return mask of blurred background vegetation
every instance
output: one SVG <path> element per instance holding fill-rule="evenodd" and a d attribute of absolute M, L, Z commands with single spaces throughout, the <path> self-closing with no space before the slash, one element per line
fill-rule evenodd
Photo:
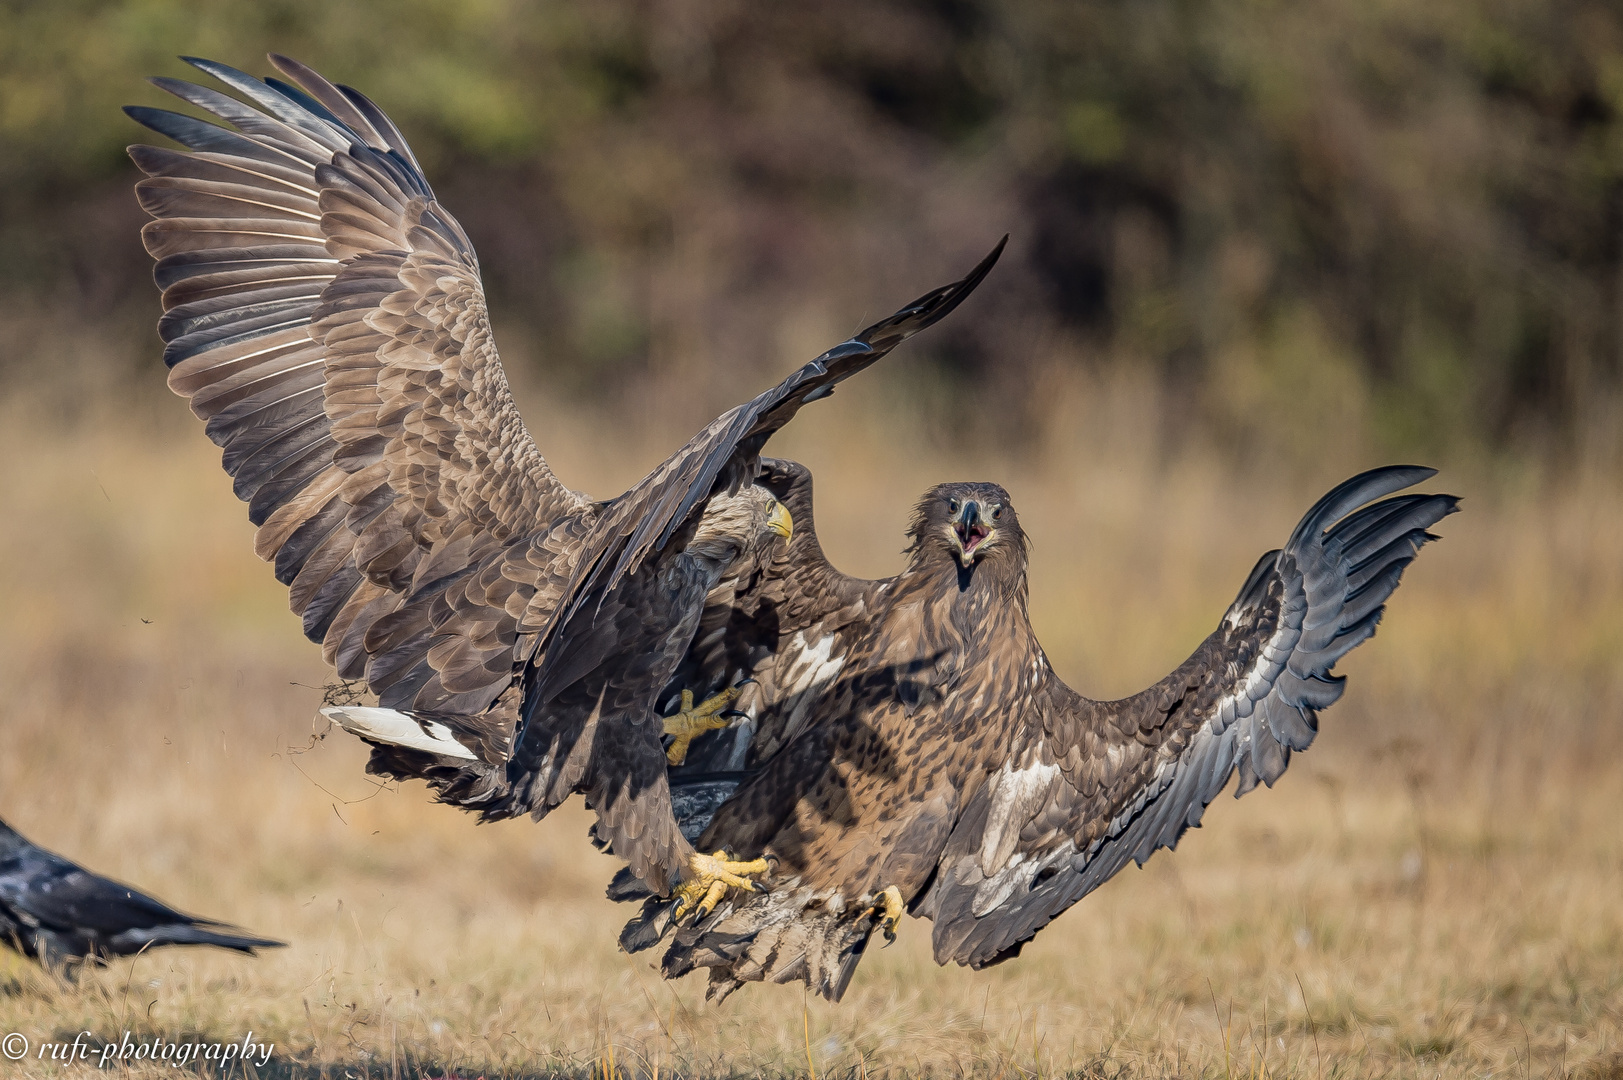
<path fill-rule="evenodd" d="M 292 54 L 380 101 L 408 134 L 440 194 L 478 244 L 508 365 L 556 400 L 650 412 L 678 398 L 722 407 L 849 329 L 962 270 L 1007 230 L 1012 248 L 973 309 L 932 334 L 896 372 L 942 438 L 991 440 L 1015 450 L 1046 422 L 1056 384 L 1120 377 L 1157 389 L 1154 417 L 1167 446 L 1194 437 L 1248 454 L 1301 455 L 1332 433 L 1380 454 L 1623 458 L 1615 430 L 1623 368 L 1623 10 L 1609 0 L 1241 0 L 831 0 L 810 6 L 686 0 L 466 1 L 12 0 L 0 6 L 0 314 L 7 384 L 47 394 L 53 411 L 111 392 L 156 393 L 155 303 L 123 146 L 143 136 L 117 106 L 164 100 L 141 76 L 188 74 L 175 52 L 203 54 L 263 75 L 267 47 Z"/>
<path fill-rule="evenodd" d="M 0 813 L 41 842 L 178 903 L 294 942 L 263 962 L 160 953 L 68 993 L 0 964 L 0 1031 L 258 1032 L 279 1045 L 279 1075 L 522 1075 L 556 1060 L 582 1076 L 615 1044 L 702 1076 L 817 1069 L 820 1075 L 975 1075 L 1084 1066 L 1108 1075 L 1315 1075 L 1349 1075 L 1426 1076 L 1623 1077 L 1623 558 L 1623 5 L 1613 0 L 821 0 L 813 5 L 714 0 L 232 0 L 0 0 L 0 733 Z M 615 866 L 586 845 L 583 810 L 481 830 L 411 786 L 374 788 L 357 743 L 310 724 L 330 674 L 301 634 L 199 427 L 163 385 L 155 295 L 124 145 L 147 137 L 119 105 L 183 106 L 140 80 L 155 74 L 210 81 L 174 58 L 187 52 L 264 74 L 276 49 L 370 94 L 397 120 L 481 255 L 499 342 L 527 421 L 563 480 L 600 496 L 620 490 L 718 413 L 898 304 L 957 276 L 1009 232 L 1004 262 L 962 309 L 792 425 L 770 446 L 817 473 L 819 533 L 836 565 L 867 576 L 898 571 L 906 507 L 933 482 L 969 478 L 1006 482 L 1032 535 L 1032 621 L 1059 671 L 1082 692 L 1106 698 L 1153 683 L 1202 640 L 1255 559 L 1330 485 L 1362 467 L 1405 458 L 1446 467 L 1433 488 L 1465 495 L 1465 509 L 1410 571 L 1377 640 L 1346 658 L 1351 690 L 1278 790 L 1214 806 L 1206 831 L 1109 884 L 1011 964 L 983 974 L 933 968 L 922 923 L 866 963 L 843 1008 L 807 1004 L 798 987 L 758 987 L 709 1013 L 697 980 L 666 984 L 613 949 L 623 913 L 600 890 Z"/>

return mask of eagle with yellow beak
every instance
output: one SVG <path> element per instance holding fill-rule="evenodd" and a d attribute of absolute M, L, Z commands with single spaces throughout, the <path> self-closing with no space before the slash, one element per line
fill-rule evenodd
<path fill-rule="evenodd" d="M 142 231 L 165 306 L 159 326 L 171 388 L 190 401 L 257 527 L 256 550 L 289 588 L 291 605 L 340 677 L 364 682 L 376 705 L 327 708 L 328 716 L 377 748 L 371 768 L 395 777 L 425 777 L 444 799 L 493 818 L 546 813 L 577 792 L 596 810 L 598 836 L 656 893 L 688 896 L 750 886 L 765 864 L 701 855 L 677 827 L 667 780 L 667 733 L 680 745 L 716 721 L 713 699 L 663 720 L 655 701 L 689 647 L 709 594 L 792 535 L 792 518 L 770 490 L 755 483 L 762 445 L 800 410 L 955 308 L 982 281 L 1003 248 L 1001 243 L 964 279 L 929 293 L 806 364 L 775 386 L 719 416 L 622 496 L 598 502 L 558 481 L 520 418 L 496 352 L 477 260 L 468 237 L 435 195 L 401 132 L 370 99 L 284 57 L 270 57 L 281 78 L 258 79 L 218 62 L 187 60 L 235 94 L 164 77 L 155 84 L 222 122 L 144 106 L 126 110 L 134 119 L 185 148 L 130 147 L 144 178 L 136 193 L 153 220 Z"/>

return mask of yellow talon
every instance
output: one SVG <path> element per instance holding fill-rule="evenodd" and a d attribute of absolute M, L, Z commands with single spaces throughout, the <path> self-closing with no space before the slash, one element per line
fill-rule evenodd
<path fill-rule="evenodd" d="M 902 916 L 905 912 L 905 906 L 898 888 L 893 885 L 887 887 L 875 900 L 870 912 L 879 917 L 879 926 L 888 944 L 893 943 L 897 937 L 896 929 Z"/>
<path fill-rule="evenodd" d="M 692 692 L 688 690 L 681 691 L 681 703 L 679 712 L 663 719 L 663 732 L 675 738 L 666 752 L 668 763 L 674 766 L 684 763 L 691 741 L 705 732 L 730 727 L 730 721 L 717 715 L 734 702 L 740 694 L 739 688 L 728 688 L 695 707 Z"/>
<path fill-rule="evenodd" d="M 745 862 L 729 861 L 724 850 L 711 855 L 696 853 L 690 857 L 687 873 L 674 892 L 675 903 L 671 912 L 671 923 L 678 923 L 692 911 L 697 921 L 708 916 L 732 888 L 759 890 L 762 886 L 750 879 L 765 874 L 770 867 L 764 858 Z"/>
<path fill-rule="evenodd" d="M 711 883 L 704 897 L 700 902 L 695 910 L 695 920 L 701 920 L 709 915 L 725 896 L 728 890 L 728 886 L 725 882 L 718 880 Z"/>

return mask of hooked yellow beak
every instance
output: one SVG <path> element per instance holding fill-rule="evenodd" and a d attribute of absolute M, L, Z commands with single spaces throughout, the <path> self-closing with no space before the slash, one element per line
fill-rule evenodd
<path fill-rule="evenodd" d="M 779 501 L 775 501 L 774 506 L 767 523 L 767 528 L 788 540 L 792 538 L 793 530 L 793 519 L 787 507 Z"/>

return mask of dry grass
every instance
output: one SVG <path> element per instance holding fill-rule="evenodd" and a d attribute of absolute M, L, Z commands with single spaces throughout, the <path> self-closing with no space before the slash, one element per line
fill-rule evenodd
<path fill-rule="evenodd" d="M 1618 763 L 1623 635 L 1623 490 L 1615 475 L 1504 476 L 1456 465 L 1437 482 L 1468 500 L 1411 572 L 1378 639 L 1349 658 L 1350 691 L 1277 790 L 1218 804 L 1180 850 L 1122 875 L 1042 934 L 1019 960 L 982 974 L 933 966 L 925 923 L 906 923 L 900 944 L 869 957 L 838 1008 L 787 987 L 750 987 L 719 1009 L 703 1005 L 701 980 L 662 984 L 647 958 L 619 954 L 613 936 L 626 914 L 600 895 L 614 864 L 585 843 L 586 814 L 572 806 L 545 822 L 481 827 L 411 788 L 376 788 L 362 775 L 360 747 L 311 723 L 326 673 L 292 618 L 206 443 L 166 401 L 152 415 L 55 429 L 16 405 L 0 422 L 0 590 L 8 609 L 0 629 L 0 813 L 41 842 L 177 903 L 293 942 L 258 961 L 196 951 L 161 951 L 59 987 L 21 963 L 0 960 L 0 1033 L 239 1037 L 275 1041 L 271 1076 L 743 1075 L 860 1075 L 1615 1076 L 1623 1072 L 1623 771 Z M 924 451 L 892 385 L 870 405 L 847 398 L 774 446 L 810 462 L 820 478 L 820 524 L 842 566 L 873 574 L 895 567 L 906 506 L 929 482 L 954 477 L 1004 480 L 1036 540 L 1033 611 L 1059 670 L 1096 697 L 1132 691 L 1177 663 L 1215 620 L 1258 552 L 1277 543 L 1323 487 L 1375 459 L 1355 445 L 1296 472 L 1227 466 L 1219 454 L 1155 458 L 1154 402 L 1131 387 L 1055 387 L 1057 424 L 1022 460 L 984 461 L 969 446 Z M 594 418 L 528 412 L 561 474 L 601 493 L 632 477 L 705 411 L 695 405 L 615 459 L 589 457 Z"/>

